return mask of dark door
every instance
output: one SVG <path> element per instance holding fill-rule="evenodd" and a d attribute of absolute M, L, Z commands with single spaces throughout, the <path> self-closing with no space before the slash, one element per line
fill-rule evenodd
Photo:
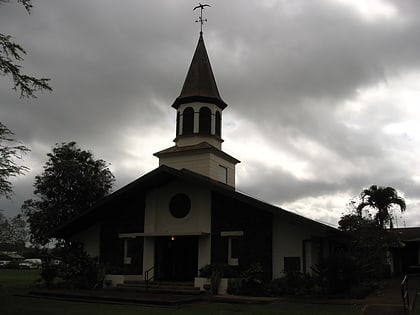
<path fill-rule="evenodd" d="M 198 237 L 194 236 L 178 236 L 174 237 L 157 237 L 155 243 L 155 254 L 156 252 L 155 260 L 156 264 L 155 267 L 156 273 L 155 273 L 157 280 L 172 281 L 186 281 L 193 280 L 197 274 L 198 262 Z"/>

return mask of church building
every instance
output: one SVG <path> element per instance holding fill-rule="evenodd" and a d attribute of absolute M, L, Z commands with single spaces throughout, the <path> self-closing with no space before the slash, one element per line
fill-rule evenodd
<path fill-rule="evenodd" d="M 311 269 L 320 259 L 328 256 L 332 248 L 329 236 L 336 231 L 334 228 L 256 199 L 237 191 L 235 185 L 235 167 L 240 161 L 222 150 L 222 115 L 228 105 L 220 97 L 201 31 L 197 46 L 180 94 L 171 105 L 176 112 L 176 121 L 174 146 L 153 154 L 159 159 L 159 166 L 153 170 L 111 194 L 55 231 L 55 237 L 80 241 L 88 254 L 108 266 L 110 272 L 136 276 L 141 280 L 146 274 L 156 280 L 171 281 L 191 281 L 198 276 L 199 269 L 209 264 L 228 265 L 239 272 L 248 268 L 251 264 L 260 263 L 266 279 L 279 278 L 289 271 L 311 273 Z"/>

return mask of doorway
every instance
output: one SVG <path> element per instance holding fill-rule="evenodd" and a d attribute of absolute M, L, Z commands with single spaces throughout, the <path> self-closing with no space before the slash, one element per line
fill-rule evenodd
<path fill-rule="evenodd" d="M 174 236 L 172 237 L 157 237 L 155 240 L 155 276 L 157 280 L 166 281 L 191 281 L 197 276 L 198 260 L 198 236 Z"/>

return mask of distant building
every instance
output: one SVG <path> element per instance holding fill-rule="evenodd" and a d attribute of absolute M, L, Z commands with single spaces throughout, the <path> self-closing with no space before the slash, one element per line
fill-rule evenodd
<path fill-rule="evenodd" d="M 394 246 L 396 247 L 390 249 L 392 255 L 391 268 L 391 272 L 399 274 L 416 273 L 420 273 L 420 227 L 412 227 L 408 228 L 398 228 L 393 231 L 397 233 L 400 242 L 399 246 Z"/>
<path fill-rule="evenodd" d="M 159 160 L 159 167 L 155 169 L 113 193 L 54 232 L 56 237 L 78 240 L 82 242 L 87 252 L 109 266 L 126 274 L 134 274 L 141 278 L 148 269 L 158 280 L 191 280 L 196 277 L 200 268 L 208 264 L 225 264 L 242 271 L 254 263 L 261 263 L 266 279 L 281 277 L 286 271 L 298 271 L 311 274 L 311 268 L 322 258 L 327 257 L 332 249 L 330 234 L 336 232 L 334 228 L 248 196 L 235 190 L 235 167 L 239 160 L 222 151 L 222 112 L 228 106 L 220 97 L 201 32 L 198 43 L 181 92 L 172 105 L 176 112 L 176 128 L 175 145 L 154 154 Z"/>
<path fill-rule="evenodd" d="M 11 261 L 24 259 L 25 257 L 21 255 L 14 251 L 0 251 L 0 260 L 2 260 Z"/>

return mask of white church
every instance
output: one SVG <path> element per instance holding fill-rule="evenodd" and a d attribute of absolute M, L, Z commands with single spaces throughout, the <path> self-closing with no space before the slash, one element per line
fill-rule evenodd
<path fill-rule="evenodd" d="M 273 279 L 283 276 L 286 271 L 298 271 L 311 274 L 311 269 L 320 259 L 328 256 L 333 249 L 332 236 L 336 232 L 334 228 L 248 196 L 235 189 L 235 167 L 240 161 L 222 150 L 222 117 L 227 105 L 220 96 L 205 45 L 202 31 L 180 94 L 171 105 L 176 112 L 175 145 L 154 154 L 159 160 L 159 166 L 153 170 L 106 197 L 95 205 L 55 231 L 55 237 L 82 241 L 86 253 L 130 278 L 144 279 L 146 273 L 155 280 L 168 281 L 193 281 L 201 267 L 210 264 L 226 264 L 239 272 L 248 268 L 251 264 L 258 263 L 262 266 L 265 279 Z"/>

